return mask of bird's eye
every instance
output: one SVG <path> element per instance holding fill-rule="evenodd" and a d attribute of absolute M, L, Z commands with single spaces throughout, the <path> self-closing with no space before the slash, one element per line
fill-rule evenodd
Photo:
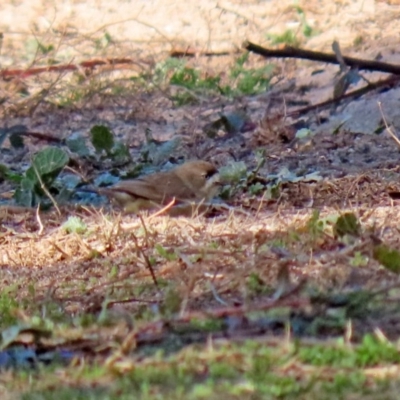
<path fill-rule="evenodd" d="M 206 172 L 202 175 L 207 179 L 208 179 L 215 175 L 217 172 L 217 170 L 211 170 Z"/>

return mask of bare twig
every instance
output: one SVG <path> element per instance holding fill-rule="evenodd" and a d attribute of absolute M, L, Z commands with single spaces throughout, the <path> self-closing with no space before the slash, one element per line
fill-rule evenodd
<path fill-rule="evenodd" d="M 146 255 L 141 246 L 140 246 L 136 237 L 133 233 L 132 235 L 133 237 L 136 245 L 136 249 L 141 253 L 144 259 L 145 263 L 146 266 L 149 271 L 152 278 L 154 284 L 157 288 L 159 287 L 157 279 L 155 273 L 148 256 Z M 148 240 L 148 233 L 147 228 L 144 222 L 143 217 L 139 214 L 140 219 L 145 232 L 146 242 L 147 242 L 147 246 L 149 245 Z"/>
<path fill-rule="evenodd" d="M 91 60 L 82 62 L 78 64 L 71 64 L 53 65 L 49 66 L 32 68 L 24 69 L 6 69 L 0 70 L 0 77 L 4 79 L 17 77 L 21 79 L 47 72 L 71 72 L 83 69 L 93 69 L 99 66 L 115 66 L 123 64 L 134 64 L 136 63 L 133 59 L 129 58 L 110 58 L 102 60 Z"/>
<path fill-rule="evenodd" d="M 54 206 L 57 211 L 58 215 L 61 216 L 61 212 L 58 206 L 56 201 L 47 188 L 44 183 L 35 165 L 33 164 L 32 164 L 34 171 L 39 182 L 41 186 L 41 188 L 47 196 L 50 199 Z"/>
<path fill-rule="evenodd" d="M 152 218 L 156 217 L 162 214 L 172 208 L 175 203 L 175 198 L 173 198 L 170 203 L 169 202 L 166 206 L 159 210 L 155 213 L 149 216 L 149 221 Z M 143 221 L 142 223 L 144 224 Z"/>
<path fill-rule="evenodd" d="M 265 57 L 288 58 L 293 58 L 304 59 L 334 64 L 338 64 L 339 63 L 335 54 L 324 53 L 287 46 L 282 49 L 268 49 L 250 42 L 244 42 L 243 47 L 247 50 Z M 348 67 L 371 71 L 378 71 L 400 75 L 400 66 L 379 61 L 360 59 L 352 57 L 343 56 L 343 60 Z"/>
<path fill-rule="evenodd" d="M 337 98 L 331 99 L 293 111 L 287 114 L 287 116 L 296 116 L 303 115 L 311 111 L 326 108 L 331 106 L 331 105 L 340 103 L 343 99 L 354 99 L 360 97 L 369 92 L 386 86 L 391 87 L 399 84 L 400 80 L 400 76 L 390 76 L 389 78 L 373 83 L 361 88 L 345 94 Z"/>
<path fill-rule="evenodd" d="M 380 101 L 378 101 L 378 105 L 383 121 L 385 125 L 386 129 L 390 135 L 399 147 L 400 147 L 400 141 L 389 126 L 387 122 L 386 118 L 383 112 L 382 105 Z"/>
<path fill-rule="evenodd" d="M 222 299 L 219 295 L 215 287 L 210 280 L 209 282 L 208 280 L 208 285 L 211 290 L 212 293 L 216 301 L 221 304 L 225 306 L 229 306 L 229 304 Z"/>
<path fill-rule="evenodd" d="M 44 229 L 44 227 L 41 221 L 40 214 L 40 204 L 39 204 L 36 209 L 36 219 L 39 225 L 39 230 L 38 234 L 41 235 L 43 233 Z"/>
<path fill-rule="evenodd" d="M 174 49 L 170 51 L 170 57 L 176 58 L 191 57 L 196 57 L 200 56 L 211 57 L 228 56 L 233 54 L 237 54 L 240 52 L 236 51 L 210 51 L 198 49 L 190 47 L 186 47 L 188 48 L 174 48 Z"/>

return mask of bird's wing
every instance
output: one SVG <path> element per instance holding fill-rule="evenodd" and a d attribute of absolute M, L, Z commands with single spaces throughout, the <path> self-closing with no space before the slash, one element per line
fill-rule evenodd
<path fill-rule="evenodd" d="M 123 203 L 127 201 L 125 195 L 133 198 L 150 200 L 151 201 L 160 204 L 167 204 L 174 199 L 179 203 L 196 199 L 196 194 L 186 182 L 174 174 L 158 173 L 159 174 L 145 176 L 134 180 L 121 181 L 109 188 L 99 188 L 95 190 L 86 190 L 89 191 L 94 191 L 115 199 L 122 199 Z"/>
<path fill-rule="evenodd" d="M 165 174 L 161 173 L 156 175 L 150 176 L 148 178 L 149 183 L 151 183 L 152 187 L 156 187 L 160 193 L 162 198 L 165 199 L 163 203 L 169 203 L 174 197 L 177 203 L 178 203 L 196 199 L 196 193 L 192 190 L 192 186 L 188 186 L 187 183 L 175 174 Z"/>
<path fill-rule="evenodd" d="M 137 179 L 133 181 L 122 181 L 113 186 L 112 190 L 117 191 L 128 194 L 135 198 L 147 199 L 155 202 L 162 203 L 165 201 L 166 196 L 155 187 L 152 183 L 147 180 L 143 179 Z"/>

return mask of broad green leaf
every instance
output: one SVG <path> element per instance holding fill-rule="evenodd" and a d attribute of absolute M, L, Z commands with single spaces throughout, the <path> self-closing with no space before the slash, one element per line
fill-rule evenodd
<path fill-rule="evenodd" d="M 96 125 L 91 128 L 90 134 L 91 132 L 91 137 L 92 143 L 98 153 L 104 150 L 108 154 L 114 146 L 114 137 L 112 133 L 108 127 L 101 125 Z"/>
<path fill-rule="evenodd" d="M 90 155 L 90 151 L 87 145 L 87 141 L 85 137 L 84 137 L 78 133 L 73 133 L 73 134 L 69 136 L 66 140 L 66 144 L 68 147 L 72 152 L 77 154 L 82 157 L 85 157 Z"/>
<path fill-rule="evenodd" d="M 67 154 L 61 149 L 53 147 L 48 147 L 37 153 L 33 158 L 31 167 L 26 172 L 24 177 L 22 178 L 20 186 L 16 191 L 14 195 L 17 204 L 29 207 L 36 205 L 44 194 L 41 186 L 43 184 L 48 188 L 50 188 L 55 179 L 68 162 L 69 158 Z"/>
<path fill-rule="evenodd" d="M 69 158 L 66 152 L 58 148 L 54 147 L 47 147 L 36 154 L 33 159 L 31 167 L 26 171 L 26 177 L 34 181 L 38 181 L 38 174 L 42 179 L 49 175 L 56 177 L 69 161 Z"/>
<path fill-rule="evenodd" d="M 400 252 L 387 246 L 383 244 L 379 244 L 374 247 L 373 252 L 373 256 L 375 260 L 376 260 L 383 266 L 387 269 L 395 273 L 400 273 Z"/>
<path fill-rule="evenodd" d="M 35 201 L 36 197 L 34 192 L 35 182 L 30 179 L 28 179 L 25 177 L 21 180 L 20 187 L 15 191 L 14 196 L 14 198 L 17 204 L 26 207 L 30 207 L 34 206 L 36 202 Z"/>
<path fill-rule="evenodd" d="M 337 237 L 341 237 L 347 234 L 358 237 L 361 233 L 361 226 L 357 218 L 354 213 L 345 213 L 338 218 L 333 228 L 334 233 Z"/>
<path fill-rule="evenodd" d="M 221 120 L 228 134 L 235 134 L 241 132 L 242 129 L 248 119 L 245 112 L 243 111 L 238 111 L 227 114 L 221 116 Z"/>
<path fill-rule="evenodd" d="M 246 164 L 242 161 L 238 162 L 232 162 L 226 166 L 220 168 L 219 172 L 221 179 L 222 182 L 231 183 L 237 183 L 242 179 L 246 178 L 247 174 L 247 168 Z"/>
<path fill-rule="evenodd" d="M 144 146 L 141 150 L 141 156 L 142 160 L 146 163 L 150 163 L 154 165 L 160 165 L 167 161 L 178 148 L 181 142 L 181 139 L 178 135 L 170 140 L 160 143 L 152 142 Z"/>
<path fill-rule="evenodd" d="M 31 335 L 31 343 L 34 343 L 38 341 L 42 338 L 46 338 L 47 339 L 51 337 L 52 333 L 51 331 L 32 326 L 14 325 L 9 328 L 2 331 L 1 336 L 2 341 L 1 344 L 1 349 L 5 349 L 14 342 L 18 341 L 21 334 L 27 335 Z"/>

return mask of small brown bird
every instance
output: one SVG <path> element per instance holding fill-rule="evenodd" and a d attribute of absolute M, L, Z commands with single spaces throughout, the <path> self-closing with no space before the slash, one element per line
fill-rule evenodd
<path fill-rule="evenodd" d="M 198 160 L 188 162 L 169 171 L 151 174 L 134 180 L 127 180 L 119 182 L 115 185 L 109 188 L 83 189 L 78 190 L 94 192 L 109 198 L 123 208 L 126 213 L 136 213 L 140 210 L 156 208 L 168 204 L 175 199 L 175 204 L 194 203 L 198 203 L 211 200 L 216 194 L 220 185 L 218 172 L 214 165 L 205 161 Z"/>

